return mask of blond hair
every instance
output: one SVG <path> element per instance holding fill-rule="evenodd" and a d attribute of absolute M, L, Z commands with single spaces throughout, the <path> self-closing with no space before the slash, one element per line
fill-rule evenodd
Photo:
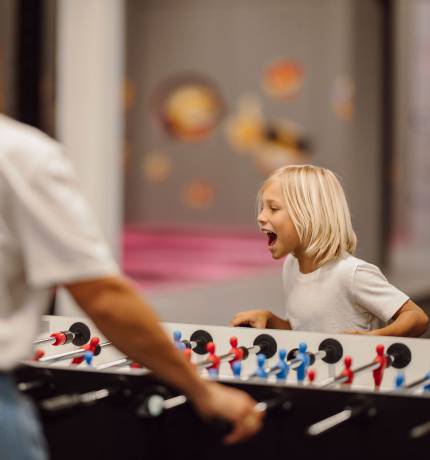
<path fill-rule="evenodd" d="M 327 169 L 310 165 L 292 165 L 279 168 L 264 182 L 258 194 L 257 201 L 258 210 L 262 205 L 262 194 L 266 187 L 277 178 L 280 182 L 287 210 L 303 246 L 305 255 L 314 259 L 318 266 L 338 257 L 346 251 L 351 254 L 355 252 L 357 239 L 352 226 L 350 213 L 343 188 L 334 173 Z"/>

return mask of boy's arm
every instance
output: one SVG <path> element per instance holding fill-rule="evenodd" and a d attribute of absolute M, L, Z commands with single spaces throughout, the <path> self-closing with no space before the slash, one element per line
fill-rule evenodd
<path fill-rule="evenodd" d="M 364 331 L 345 331 L 345 333 L 357 334 L 361 335 L 384 336 L 413 337 L 418 337 L 425 333 L 429 324 L 429 319 L 426 313 L 417 305 L 413 301 L 409 300 L 402 305 L 402 306 L 395 314 L 392 318 L 393 322 L 385 327 L 368 332 Z"/>
<path fill-rule="evenodd" d="M 410 337 L 418 337 L 425 333 L 429 324 L 429 319 L 425 312 L 417 305 L 409 299 L 395 314 L 392 318 L 393 322 L 385 327 L 368 332 L 368 335 Z"/>
<path fill-rule="evenodd" d="M 292 330 L 291 324 L 289 320 L 285 320 L 275 315 L 271 312 L 269 312 L 269 316 L 267 324 L 267 328 L 273 329 L 277 329 Z"/>
<path fill-rule="evenodd" d="M 267 310 L 248 310 L 236 314 L 230 323 L 231 326 L 250 326 L 256 328 L 282 329 L 291 330 L 292 328 L 290 323 L 288 320 L 284 320 Z"/>

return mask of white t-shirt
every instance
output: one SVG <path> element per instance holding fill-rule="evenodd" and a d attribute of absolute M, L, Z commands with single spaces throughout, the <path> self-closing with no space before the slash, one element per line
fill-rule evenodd
<path fill-rule="evenodd" d="M 294 330 L 299 330 L 332 333 L 339 333 L 346 330 L 358 330 L 367 331 L 383 327 L 407 300 L 408 296 L 389 283 L 378 267 L 348 254 L 338 259 L 330 261 L 313 272 L 306 274 L 300 273 L 298 261 L 293 255 L 288 255 L 284 263 L 283 280 L 286 303 L 286 317 Z"/>
<path fill-rule="evenodd" d="M 118 269 L 80 191 L 71 163 L 64 155 L 58 143 L 34 128 L 19 123 L 0 114 L 0 351 L 0 370 L 10 369 L 22 358 L 29 356 L 33 339 L 37 332 L 41 315 L 48 307 L 53 287 L 64 283 L 118 274 Z"/>

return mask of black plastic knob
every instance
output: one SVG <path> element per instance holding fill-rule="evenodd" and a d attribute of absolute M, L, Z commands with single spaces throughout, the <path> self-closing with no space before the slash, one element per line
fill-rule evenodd
<path fill-rule="evenodd" d="M 90 340 L 91 334 L 89 327 L 85 324 L 81 322 L 76 322 L 70 326 L 69 331 L 73 333 L 74 334 L 74 338 L 72 339 L 72 343 L 76 346 L 81 346 L 85 344 Z"/>
<path fill-rule="evenodd" d="M 260 346 L 260 353 L 261 353 L 265 355 L 267 359 L 271 358 L 276 353 L 277 349 L 277 345 L 276 341 L 273 337 L 268 334 L 260 334 L 260 335 L 256 337 L 253 343 L 254 346 Z"/>
<path fill-rule="evenodd" d="M 338 340 L 331 338 L 327 338 L 320 343 L 319 348 L 320 351 L 326 351 L 326 356 L 322 360 L 328 364 L 332 364 L 336 363 L 342 359 L 343 353 L 343 348 L 341 344 Z"/>
<path fill-rule="evenodd" d="M 193 332 L 190 338 L 190 342 L 195 342 L 198 344 L 192 349 L 195 353 L 203 355 L 207 353 L 207 344 L 214 341 L 211 335 L 211 334 L 204 330 L 198 330 L 194 332 Z"/>
<path fill-rule="evenodd" d="M 394 343 L 387 348 L 386 354 L 392 358 L 391 366 L 397 369 L 401 369 L 406 367 L 410 363 L 412 358 L 410 349 L 405 345 L 401 343 Z"/>

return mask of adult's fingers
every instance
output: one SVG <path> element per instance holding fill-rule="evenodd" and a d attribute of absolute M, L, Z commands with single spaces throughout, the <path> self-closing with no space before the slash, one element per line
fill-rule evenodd
<path fill-rule="evenodd" d="M 263 422 L 264 412 L 257 412 L 253 411 L 234 424 L 234 428 L 232 432 L 225 436 L 223 442 L 226 444 L 232 444 L 245 441 L 257 433 L 262 427 Z"/>

